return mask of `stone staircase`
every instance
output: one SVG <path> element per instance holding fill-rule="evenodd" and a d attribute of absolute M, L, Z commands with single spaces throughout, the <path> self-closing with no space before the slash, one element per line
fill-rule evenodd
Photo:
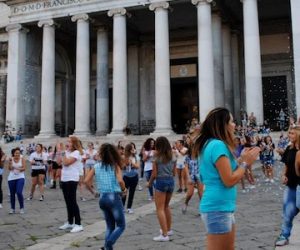
<path fill-rule="evenodd" d="M 92 136 L 79 137 L 83 145 L 86 149 L 88 142 L 93 142 L 96 148 L 100 145 L 104 143 L 112 143 L 117 145 L 120 140 L 124 146 L 128 143 L 131 142 L 135 143 L 136 147 L 139 152 L 144 142 L 150 137 L 156 139 L 156 136 L 144 135 L 139 135 L 117 136 L 96 136 L 90 135 Z M 56 137 L 54 138 L 27 138 L 22 140 L 25 147 L 26 147 L 31 143 L 36 143 L 34 144 L 40 143 L 47 147 L 52 146 L 59 142 L 66 142 L 68 137 Z M 4 151 L 8 154 L 14 148 L 20 146 L 20 141 L 16 141 L 8 143 L 1 141 L 0 145 Z M 177 140 L 182 138 L 182 135 L 174 134 L 175 135 L 167 136 L 171 144 L 172 144 Z"/>

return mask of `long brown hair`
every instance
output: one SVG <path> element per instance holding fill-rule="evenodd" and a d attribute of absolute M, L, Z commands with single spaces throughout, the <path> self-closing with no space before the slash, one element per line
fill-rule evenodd
<path fill-rule="evenodd" d="M 99 155 L 104 166 L 110 166 L 115 169 L 115 165 L 122 166 L 122 159 L 118 151 L 117 147 L 113 145 L 108 143 L 103 143 L 105 144 L 102 144 L 99 150 Z"/>
<path fill-rule="evenodd" d="M 225 108 L 220 107 L 214 109 L 210 111 L 201 125 L 200 129 L 200 133 L 195 142 L 193 150 L 193 155 L 198 156 L 201 152 L 204 146 L 208 140 L 213 138 L 218 139 L 222 141 L 227 144 L 231 151 L 234 149 L 234 138 L 233 134 L 229 132 L 228 127 L 231 116 L 229 110 Z"/>
<path fill-rule="evenodd" d="M 166 137 L 162 136 L 156 139 L 155 150 L 156 148 L 156 155 L 157 159 L 164 163 L 167 163 L 171 161 L 172 159 L 172 149 L 170 143 Z"/>
<path fill-rule="evenodd" d="M 69 140 L 70 139 L 72 143 L 72 147 L 69 149 L 72 151 L 78 150 L 81 156 L 82 154 L 83 156 L 83 151 L 80 140 L 79 141 L 78 137 L 71 135 L 73 136 L 69 136 Z"/>

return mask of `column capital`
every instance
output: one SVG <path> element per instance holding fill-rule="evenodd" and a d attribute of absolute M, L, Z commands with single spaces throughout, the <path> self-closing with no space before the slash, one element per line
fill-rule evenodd
<path fill-rule="evenodd" d="M 38 27 L 49 26 L 51 26 L 56 25 L 56 24 L 53 19 L 46 19 L 44 20 L 40 20 L 38 23 Z"/>
<path fill-rule="evenodd" d="M 158 8 L 168 9 L 170 5 L 169 6 L 169 2 L 163 1 L 164 2 L 159 2 L 150 4 L 149 9 L 152 11 L 154 11 Z"/>
<path fill-rule="evenodd" d="M 198 6 L 196 5 L 209 4 L 213 2 L 213 0 L 192 0 L 192 2 L 191 0 L 192 4 Z"/>
<path fill-rule="evenodd" d="M 109 17 L 118 16 L 122 16 L 126 14 L 127 12 L 125 8 L 115 8 L 117 9 L 112 9 L 107 12 L 107 13 Z"/>
<path fill-rule="evenodd" d="M 18 24 L 8 24 L 10 25 L 6 26 L 6 30 L 7 32 L 14 31 L 19 31 L 24 27 L 22 25 Z"/>
<path fill-rule="evenodd" d="M 89 15 L 84 13 L 80 14 L 77 14 L 71 17 L 72 22 L 75 22 L 81 20 L 85 21 L 89 20 Z"/>

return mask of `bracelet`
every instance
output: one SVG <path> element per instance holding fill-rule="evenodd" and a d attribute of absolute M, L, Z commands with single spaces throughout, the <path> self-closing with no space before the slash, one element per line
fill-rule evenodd
<path fill-rule="evenodd" d="M 246 162 L 242 161 L 244 162 L 241 162 L 239 166 L 245 170 L 248 166 Z"/>

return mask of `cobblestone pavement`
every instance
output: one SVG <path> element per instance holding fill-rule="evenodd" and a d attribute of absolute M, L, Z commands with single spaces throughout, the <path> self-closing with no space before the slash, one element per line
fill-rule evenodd
<path fill-rule="evenodd" d="M 18 214 L 8 215 L 9 207 L 9 198 L 7 194 L 7 186 L 6 177 L 4 176 L 3 186 L 4 190 L 4 208 L 0 210 L 0 249 L 22 249 L 34 245 L 32 249 L 48 249 L 44 243 L 52 239 L 52 242 L 59 242 L 64 239 L 65 243 L 63 249 L 98 249 L 103 245 L 104 229 L 103 217 L 98 205 L 98 201 L 86 193 L 87 202 L 78 201 L 81 212 L 82 221 L 85 231 L 76 235 L 57 229 L 66 219 L 66 210 L 62 194 L 59 189 L 54 190 L 46 189 L 45 194 L 45 201 L 41 202 L 38 200 L 39 196 L 37 191 L 33 201 L 25 201 L 26 214 L 22 215 Z M 159 234 L 159 227 L 154 208 L 154 204 L 148 201 L 145 190 L 136 192 L 136 197 L 134 201 L 135 215 L 125 215 L 128 222 L 126 230 L 115 246 L 116 250 L 155 249 L 170 249 L 174 250 L 189 249 L 205 249 L 205 232 L 198 213 L 198 201 L 195 195 L 191 202 L 186 214 L 182 215 L 181 210 L 184 194 L 175 194 L 175 202 L 172 206 L 174 235 L 171 241 L 166 243 L 157 243 L 151 239 Z M 243 194 L 239 188 L 238 203 L 238 209 L 236 213 L 237 228 L 236 249 L 250 250 L 259 249 L 274 249 L 274 241 L 279 233 L 281 220 L 282 198 L 283 188 L 279 183 L 278 177 L 283 167 L 277 162 L 275 168 L 277 179 L 274 184 L 264 182 L 258 163 L 254 172 L 257 178 L 257 184 L 255 189 L 250 189 Z M 27 174 L 25 197 L 29 195 L 30 179 Z"/>

